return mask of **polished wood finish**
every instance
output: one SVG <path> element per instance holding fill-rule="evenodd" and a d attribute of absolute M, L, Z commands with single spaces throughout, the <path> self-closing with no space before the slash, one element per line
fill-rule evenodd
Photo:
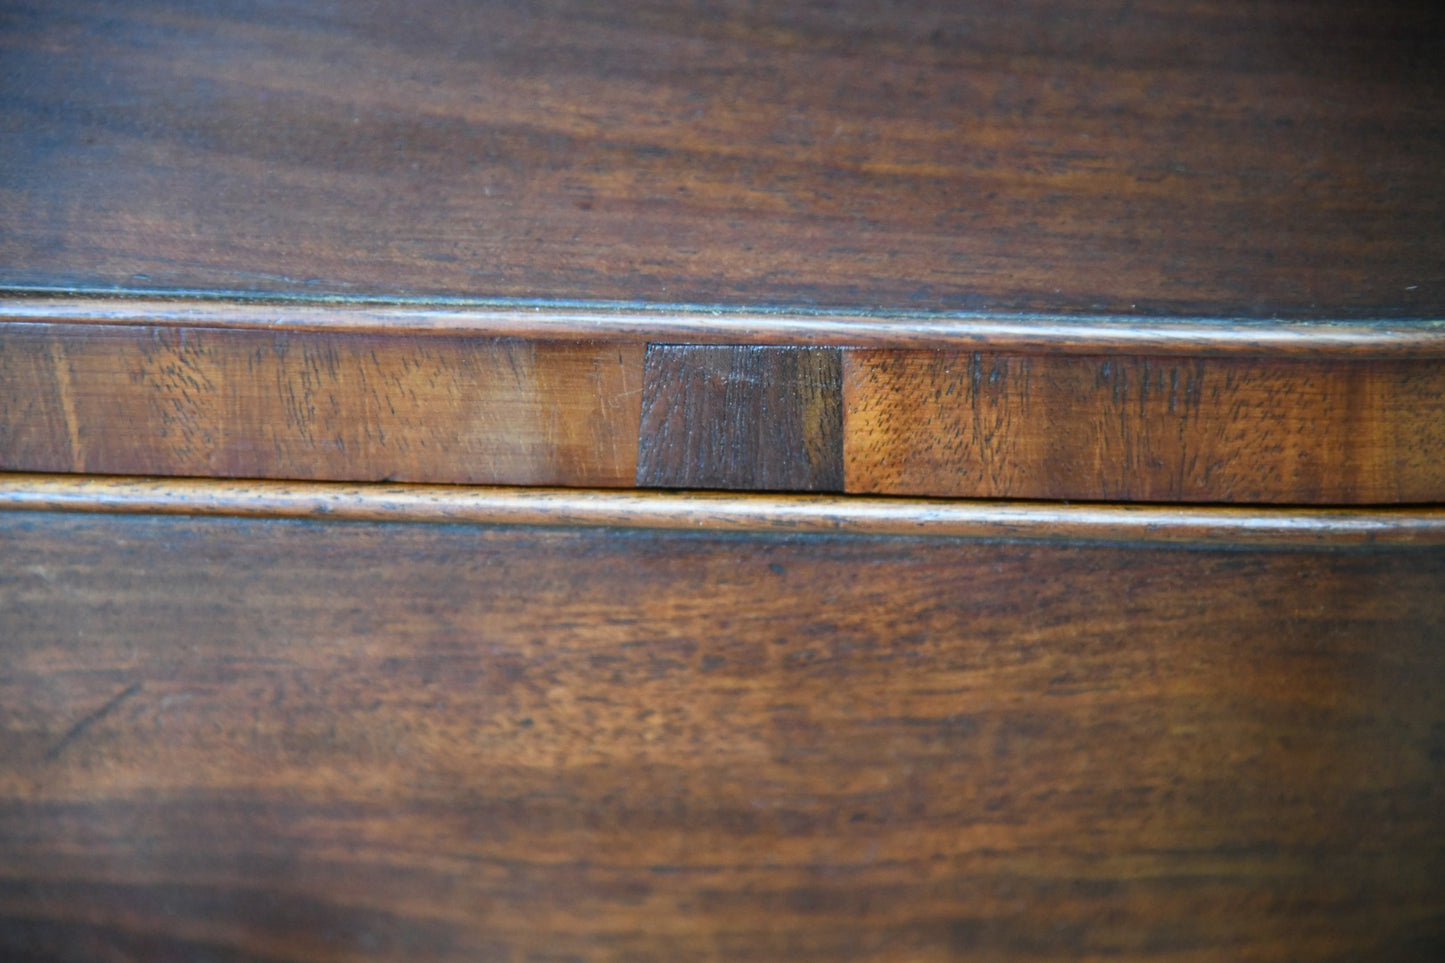
<path fill-rule="evenodd" d="M 0 327 L 0 469 L 370 481 L 631 486 L 635 479 L 642 366 L 641 345 L 450 337 L 356 336 L 330 332 L 275 332 L 27 324 Z"/>
<path fill-rule="evenodd" d="M 1027 356 L 983 352 L 851 351 L 845 355 L 846 475 L 849 492 L 982 497 L 1189 502 L 1340 504 L 1445 501 L 1445 366 L 1434 360 L 1373 362 L 1241 359 Z"/>
<path fill-rule="evenodd" d="M 780 347 L 651 345 L 646 353 L 637 475 L 640 487 L 815 491 L 840 491 L 844 488 L 842 382 L 841 356 L 839 350 Z"/>
<path fill-rule="evenodd" d="M 1277 319 L 1254 321 L 1183 317 L 1151 318 L 1098 315 L 1077 316 L 964 312 L 824 312 L 791 307 L 763 311 L 718 307 L 541 303 L 525 304 L 469 299 L 319 298 L 247 298 L 191 295 L 161 298 L 114 294 L 105 297 L 0 291 L 0 323 L 49 323 L 347 333 L 352 334 L 459 335 L 550 340 L 826 347 L 968 349 L 1044 354 L 1221 357 L 1289 357 L 1341 359 L 1445 359 L 1445 320 L 1298 321 Z"/>
<path fill-rule="evenodd" d="M 1340 505 L 1445 502 L 1445 367 L 1421 339 L 1419 357 L 1400 357 L 1394 336 L 1304 354 L 1282 346 L 1185 356 L 1075 355 L 1071 342 L 1035 353 L 744 345 L 654 346 L 612 335 L 601 341 L 500 337 L 479 331 L 377 332 L 304 325 L 273 330 L 14 321 L 0 328 L 0 469 L 322 480 L 820 491 L 951 497 Z"/>
<path fill-rule="evenodd" d="M 1341 509 L 1219 507 L 848 497 L 786 494 L 639 491 L 275 482 L 47 475 L 0 474 L 0 511 L 146 514 L 445 524 L 512 525 L 787 535 L 899 536 L 936 539 L 962 538 L 1070 543 L 1108 541 L 1155 545 L 1335 549 L 1445 546 L 1445 507 Z"/>
<path fill-rule="evenodd" d="M 70 474 L 0 474 L 0 959 L 23 961 L 844 960 L 1437 961 L 1445 957 L 1445 416 L 1445 6 L 1425 0 L 1306 4 L 1285 0 L 1023 0 L 1019 3 L 331 1 L 17 0 L 0 4 L 0 467 Z M 845 489 L 834 496 L 612 489 L 639 484 Z M 95 477 L 88 472 L 270 476 L 273 481 Z"/>
<path fill-rule="evenodd" d="M 1282 551 L 780 535 L 773 536 L 0 512 L 0 728 L 0 947 L 8 959 L 446 960 L 461 959 L 1081 959 L 1434 960 L 1445 947 L 1444 811 L 1445 555 L 1440 549 Z"/>
<path fill-rule="evenodd" d="M 1445 312 L 1445 55 L 1445 14 L 1433 0 L 1303 4 L 1291 0 L 1123 3 L 1057 0 L 980 4 L 665 2 L 518 4 L 461 0 L 208 6 L 204 12 L 164 1 L 23 0 L 0 10 L 0 284 L 57 288 L 469 296 L 941 310 L 1098 311 L 1256 317 L 1438 317 Z"/>

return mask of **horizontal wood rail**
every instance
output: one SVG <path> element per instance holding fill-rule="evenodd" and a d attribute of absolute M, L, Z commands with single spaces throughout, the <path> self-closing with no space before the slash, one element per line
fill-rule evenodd
<path fill-rule="evenodd" d="M 0 323 L 64 323 L 304 332 L 319 331 L 365 334 L 452 335 L 598 341 L 658 341 L 703 344 L 753 344 L 882 348 L 977 349 L 1039 353 L 1222 356 L 1276 355 L 1341 358 L 1445 357 L 1445 320 L 1242 320 L 1204 317 L 1158 318 L 1099 315 L 969 312 L 952 313 L 761 310 L 720 305 L 665 305 L 429 299 L 321 298 L 176 295 L 66 295 L 52 290 L 0 289 Z"/>
<path fill-rule="evenodd" d="M 872 535 L 1014 540 L 1128 542 L 1286 547 L 1429 546 L 1445 544 L 1445 508 L 1422 507 L 1362 510 L 1117 505 L 788 495 L 403 485 L 370 485 L 17 474 L 0 474 L 0 511 L 38 511 L 197 515 L 385 522 L 604 527 L 751 533 Z"/>
<path fill-rule="evenodd" d="M 49 298 L 0 302 L 0 470 L 16 472 L 434 484 L 807 491 L 889 496 L 1157 503 L 1312 505 L 1405 505 L 1445 503 L 1445 323 L 1253 323 L 926 317 L 903 318 L 475 305 L 463 308 L 347 303 L 164 301 Z"/>

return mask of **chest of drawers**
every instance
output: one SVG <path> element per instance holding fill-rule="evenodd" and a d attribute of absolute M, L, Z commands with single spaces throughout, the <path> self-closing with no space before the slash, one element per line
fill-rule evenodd
<path fill-rule="evenodd" d="M 1445 941 L 1445 172 L 1445 19 L 1430 4 L 1142 3 L 714 3 L 112 4 L 71 1 L 0 9 L 0 955 L 19 960 L 897 959 L 1437 960 Z"/>

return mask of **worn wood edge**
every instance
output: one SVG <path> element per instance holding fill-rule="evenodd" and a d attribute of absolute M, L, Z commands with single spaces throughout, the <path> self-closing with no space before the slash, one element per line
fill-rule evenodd
<path fill-rule="evenodd" d="M 733 310 L 724 307 L 468 301 L 383 301 L 367 299 L 225 299 L 195 295 L 183 297 L 79 296 L 0 289 L 0 324 L 49 323 L 427 335 L 466 335 L 564 340 L 975 350 L 1078 354 L 1121 354 L 1256 355 L 1359 358 L 1445 358 L 1445 320 L 1315 321 L 990 314 L 914 314 Z"/>
<path fill-rule="evenodd" d="M 0 511 L 180 515 L 412 523 L 594 527 L 725 533 L 830 534 L 956 538 L 990 540 L 1073 541 L 1324 548 L 1445 545 L 1445 508 L 1421 507 L 1358 510 L 1283 508 L 1197 507 L 827 496 L 410 485 L 369 485 L 0 473 Z"/>

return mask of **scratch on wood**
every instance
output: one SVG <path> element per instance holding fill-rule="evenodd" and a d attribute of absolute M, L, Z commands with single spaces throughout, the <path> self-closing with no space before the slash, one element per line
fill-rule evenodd
<path fill-rule="evenodd" d="M 75 399 L 69 360 L 61 340 L 57 338 L 52 343 L 52 358 L 59 398 L 67 431 L 72 471 L 81 472 L 85 470 L 85 460 L 80 433 L 80 425 L 75 406 Z"/>
<path fill-rule="evenodd" d="M 83 717 L 70 727 L 58 741 L 46 751 L 44 758 L 48 761 L 55 760 L 90 727 L 113 711 L 123 702 L 141 690 L 142 684 L 137 681 L 114 696 L 100 707 Z"/>

